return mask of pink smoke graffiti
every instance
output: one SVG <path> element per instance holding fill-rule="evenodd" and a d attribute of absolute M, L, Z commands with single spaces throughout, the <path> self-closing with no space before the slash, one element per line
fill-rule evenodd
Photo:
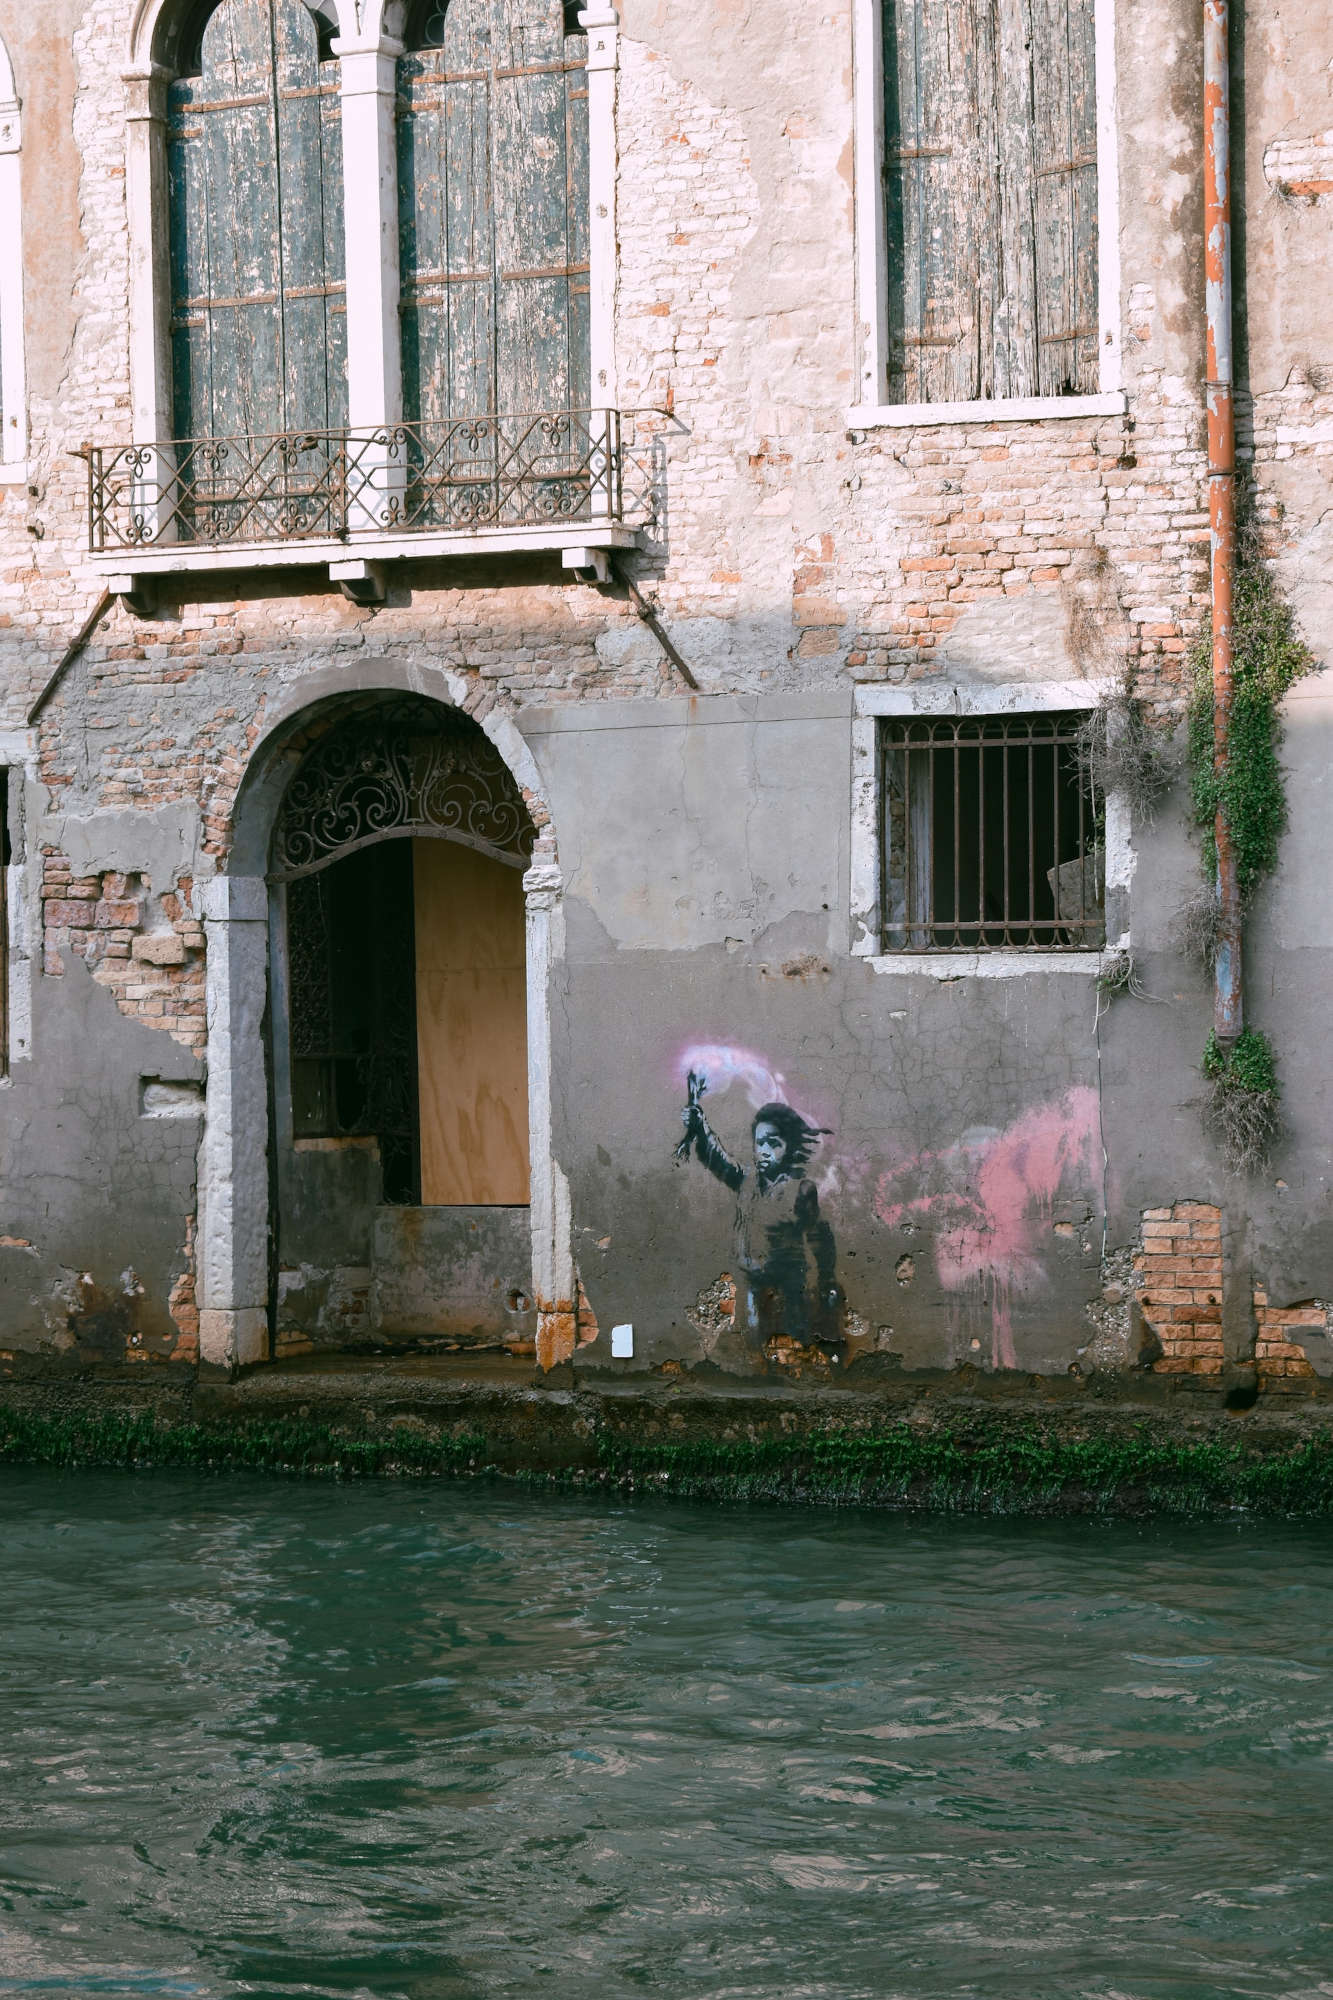
<path fill-rule="evenodd" d="M 992 1366 L 1016 1367 L 1012 1330 L 1012 1296 L 1038 1288 L 1045 1280 L 1037 1252 L 1037 1229 L 1049 1221 L 1062 1186 L 1078 1176 L 1085 1180 L 1096 1168 L 1099 1108 L 1094 1090 L 1074 1087 L 1058 1100 L 1032 1109 L 1001 1132 L 918 1155 L 882 1173 L 877 1184 L 875 1212 L 888 1228 L 917 1224 L 931 1232 L 939 1282 L 948 1291 L 990 1305 Z"/>

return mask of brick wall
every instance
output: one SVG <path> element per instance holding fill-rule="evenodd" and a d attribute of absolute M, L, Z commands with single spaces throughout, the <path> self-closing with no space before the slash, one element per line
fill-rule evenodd
<path fill-rule="evenodd" d="M 1134 1259 L 1135 1287 L 1143 1319 L 1157 1335 L 1163 1351 L 1153 1370 L 1159 1374 L 1219 1375 L 1223 1370 L 1222 1307 L 1223 1266 L 1220 1209 L 1208 1204 L 1190 1202 L 1144 1211 L 1141 1249 Z M 1333 1308 L 1318 1299 L 1281 1307 L 1272 1304 L 1265 1289 L 1253 1292 L 1255 1331 L 1254 1361 L 1263 1393 L 1309 1393 L 1318 1376 L 1303 1346 L 1293 1336 L 1298 1330 L 1333 1337 Z"/>
<path fill-rule="evenodd" d="M 1255 1356 L 1261 1387 L 1265 1392 L 1307 1392 L 1316 1380 L 1316 1373 L 1303 1348 L 1291 1335 L 1298 1329 L 1333 1335 L 1333 1311 L 1321 1301 L 1312 1300 L 1296 1306 L 1281 1308 L 1271 1305 L 1266 1291 L 1256 1289 L 1254 1298 L 1257 1333 Z"/>
<path fill-rule="evenodd" d="M 1145 1211 L 1142 1227 L 1142 1248 L 1134 1260 L 1135 1284 L 1142 1316 L 1161 1342 L 1162 1354 L 1154 1369 L 1161 1374 L 1219 1375 L 1223 1368 L 1222 1313 L 1223 1270 L 1220 1208 L 1209 1204 L 1189 1202 Z"/>
<path fill-rule="evenodd" d="M 64 976 L 63 952 L 70 951 L 88 966 L 97 982 L 111 990 L 121 1011 L 151 1027 L 164 1029 L 185 1047 L 202 1054 L 207 1038 L 203 960 L 205 932 L 192 906 L 193 883 L 186 877 L 155 899 L 141 877 L 112 871 L 76 877 L 68 858 L 48 850 L 43 859 L 43 971 L 46 976 Z"/>
<path fill-rule="evenodd" d="M 789 14 L 773 4 L 746 25 L 769 70 L 761 92 L 740 38 L 727 31 L 721 67 L 622 37 L 617 333 L 622 404 L 670 410 L 667 533 L 644 566 L 703 686 L 731 690 L 930 673 L 960 618 L 1027 599 L 1055 606 L 1053 670 L 1078 668 L 1056 630 L 1072 611 L 1075 572 L 1095 553 L 1107 564 L 1119 647 L 1139 662 L 1154 700 L 1179 706 L 1183 654 L 1205 608 L 1207 538 L 1199 386 L 1181 371 L 1180 332 L 1152 285 L 1131 284 L 1127 323 L 1133 418 L 847 434 L 856 344 L 845 75 L 828 57 L 830 35 L 851 46 L 845 6 L 794 41 Z M 119 610 L 80 663 L 49 719 L 52 738 L 87 708 L 105 737 L 88 740 L 90 804 L 223 795 L 251 722 L 273 682 L 357 652 L 403 652 L 459 665 L 510 704 L 679 692 L 679 681 L 620 597 L 563 583 L 554 564 L 538 582 L 529 563 L 504 578 L 424 568 L 374 616 L 302 581 L 136 621 Z M 128 241 L 124 200 L 124 59 L 131 0 L 97 0 L 75 34 L 84 253 L 73 261 L 77 323 L 59 401 L 33 411 L 34 488 L 0 492 L 0 690 L 6 720 L 17 721 L 101 587 L 84 556 L 84 471 L 73 447 L 128 438 Z M 69 749 L 52 740 L 45 770 L 52 786 L 71 781 Z"/>

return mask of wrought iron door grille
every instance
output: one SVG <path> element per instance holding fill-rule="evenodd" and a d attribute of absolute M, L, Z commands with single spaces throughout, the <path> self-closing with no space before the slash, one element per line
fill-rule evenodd
<path fill-rule="evenodd" d="M 412 1207 L 420 1203 L 419 1116 L 411 842 L 401 839 L 347 855 L 324 872 L 294 880 L 286 888 L 286 922 L 290 996 L 290 1047 L 293 1132 L 297 1138 L 372 1136 L 379 1144 L 383 1201 Z"/>
<path fill-rule="evenodd" d="M 665 429 L 671 421 L 656 413 L 601 410 L 481 416 L 397 425 L 374 431 L 337 430 L 186 440 L 116 447 L 87 445 L 89 546 L 95 552 L 179 545 L 212 547 L 279 541 L 354 540 L 357 534 L 455 532 L 599 522 L 654 528 L 664 516 Z"/>
<path fill-rule="evenodd" d="M 1068 712 L 1022 716 L 893 718 L 880 721 L 881 928 L 884 951 L 1086 950 L 1104 943 L 1104 890 L 1100 816 L 1078 743 L 1083 716 Z"/>

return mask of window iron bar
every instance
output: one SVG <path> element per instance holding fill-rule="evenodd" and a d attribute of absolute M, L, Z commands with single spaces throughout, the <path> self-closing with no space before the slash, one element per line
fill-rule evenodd
<path fill-rule="evenodd" d="M 882 949 L 890 951 L 974 953 L 987 950 L 1088 950 L 1105 942 L 1103 859 L 1095 802 L 1080 745 L 1081 714 L 1055 713 L 1025 716 L 885 718 L 879 730 Z"/>

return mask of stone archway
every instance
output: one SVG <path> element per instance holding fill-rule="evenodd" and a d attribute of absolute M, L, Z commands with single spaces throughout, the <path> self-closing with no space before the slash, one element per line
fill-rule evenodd
<path fill-rule="evenodd" d="M 438 670 L 397 670 L 383 662 L 383 671 L 354 688 L 337 669 L 313 676 L 267 721 L 235 800 L 228 867 L 204 887 L 209 1021 L 207 1114 L 200 1154 L 200 1259 L 201 1359 L 231 1369 L 270 1358 L 277 1292 L 273 1213 L 277 1182 L 265 1031 L 274 964 L 269 876 L 283 802 L 304 756 L 340 722 L 406 696 L 446 718 L 461 716 L 471 687 L 463 676 Z M 548 970 L 563 948 L 560 877 L 541 781 L 526 745 L 511 721 L 492 712 L 481 726 L 496 770 L 503 770 L 535 821 L 530 859 L 521 879 L 526 950 L 530 1280 L 540 1363 L 549 1366 L 573 1349 L 575 1289 L 567 1189 L 552 1152 Z M 493 844 L 473 826 L 470 849 Z M 436 831 L 455 838 L 460 829 L 456 823 Z"/>

